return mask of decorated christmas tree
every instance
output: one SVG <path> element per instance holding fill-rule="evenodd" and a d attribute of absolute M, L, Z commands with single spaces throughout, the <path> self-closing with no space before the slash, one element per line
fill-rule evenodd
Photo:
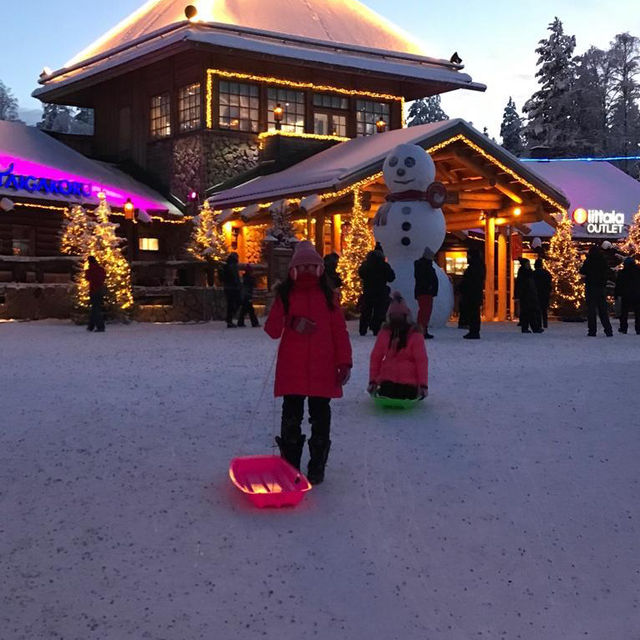
<path fill-rule="evenodd" d="M 72 234 L 67 230 L 67 246 L 71 247 L 71 240 L 82 239 L 84 246 L 77 246 L 78 253 L 83 259 L 74 279 L 76 286 L 76 307 L 85 312 L 89 307 L 89 289 L 85 274 L 88 256 L 93 255 L 106 272 L 105 293 L 104 304 L 107 311 L 116 316 L 126 315 L 133 308 L 133 299 L 130 266 L 120 250 L 124 241 L 116 235 L 117 224 L 110 222 L 109 217 L 111 212 L 104 193 L 100 192 L 99 197 L 99 206 L 94 210 L 92 218 L 88 218 L 86 226 L 86 235 L 82 236 L 79 228 Z M 82 222 L 78 213 L 75 223 L 78 227 Z"/>
<path fill-rule="evenodd" d="M 204 204 L 201 208 L 199 215 L 194 218 L 194 226 L 187 250 L 196 258 L 203 261 L 216 262 L 223 262 L 229 253 L 222 226 L 219 222 L 219 214 L 215 213 L 210 207 L 209 203 L 205 200 Z"/>
<path fill-rule="evenodd" d="M 278 246 L 282 246 L 289 247 L 294 245 L 298 240 L 296 236 L 295 230 L 288 214 L 288 204 L 283 200 L 270 206 L 270 212 L 272 220 L 272 226 L 266 231 L 266 240 L 273 242 Z"/>
<path fill-rule="evenodd" d="M 620 248 L 624 253 L 630 256 L 636 256 L 640 255 L 640 205 L 638 211 L 635 215 L 632 225 L 630 227 L 628 237 L 621 243 Z"/>
<path fill-rule="evenodd" d="M 70 210 L 65 210 L 65 216 L 62 225 L 61 237 L 60 238 L 61 244 L 60 249 L 63 254 L 70 255 L 84 255 L 89 242 L 90 233 L 89 228 L 90 219 L 85 209 L 81 205 L 76 205 Z"/>
<path fill-rule="evenodd" d="M 361 292 L 361 281 L 358 275 L 358 269 L 368 253 L 376 245 L 367 215 L 362 206 L 362 194 L 357 188 L 354 192 L 354 201 L 350 227 L 345 234 L 343 254 L 340 263 L 340 269 L 343 279 L 343 302 L 350 307 L 355 307 Z"/>
<path fill-rule="evenodd" d="M 563 318 L 579 317 L 584 297 L 584 284 L 579 272 L 580 261 L 578 252 L 572 240 L 572 224 L 565 211 L 560 219 L 555 233 L 551 240 L 548 258 L 548 267 L 551 273 L 553 281 L 553 288 L 551 306 L 554 311 Z"/>

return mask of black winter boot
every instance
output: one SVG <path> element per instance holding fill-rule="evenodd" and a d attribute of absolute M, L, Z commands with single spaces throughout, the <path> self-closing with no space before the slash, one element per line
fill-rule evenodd
<path fill-rule="evenodd" d="M 280 450 L 281 456 L 283 458 L 298 470 L 300 470 L 300 465 L 301 457 L 304 445 L 306 439 L 305 435 L 301 435 L 298 439 L 290 440 L 286 440 L 279 436 L 275 438 L 277 444 Z"/>
<path fill-rule="evenodd" d="M 324 479 L 325 468 L 331 444 L 331 440 L 320 440 L 312 437 L 309 441 L 310 461 L 309 459 L 307 478 L 312 485 L 316 485 L 322 483 Z"/>

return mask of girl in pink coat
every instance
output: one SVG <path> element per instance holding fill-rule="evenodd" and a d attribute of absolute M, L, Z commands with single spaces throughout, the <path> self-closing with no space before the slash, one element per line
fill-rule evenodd
<path fill-rule="evenodd" d="M 390 398 L 405 399 L 425 398 L 428 393 L 428 361 L 423 332 L 419 326 L 411 322 L 410 311 L 400 293 L 395 292 L 388 311 L 388 322 L 379 333 L 370 359 L 370 372 L 368 392 Z"/>
<path fill-rule="evenodd" d="M 298 243 L 289 266 L 289 278 L 277 288 L 275 301 L 265 324 L 265 330 L 270 337 L 281 340 L 278 352 L 275 382 L 275 397 L 283 397 L 281 434 L 276 440 L 283 458 L 299 469 L 305 437 L 300 430 L 304 415 L 304 402 L 307 397 L 312 432 L 309 444 L 310 457 L 307 477 L 312 484 L 322 483 L 330 445 L 330 399 L 342 397 L 342 386 L 348 381 L 352 364 L 351 347 L 344 317 L 335 294 L 324 277 L 324 261 L 309 241 Z"/>

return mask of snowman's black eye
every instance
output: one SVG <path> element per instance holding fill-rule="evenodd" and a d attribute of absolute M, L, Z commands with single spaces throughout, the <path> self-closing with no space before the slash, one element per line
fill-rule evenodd
<path fill-rule="evenodd" d="M 389 164 L 390 167 L 395 167 L 398 163 L 398 158 L 394 156 L 390 159 Z"/>
<path fill-rule="evenodd" d="M 414 167 L 416 163 L 415 159 L 412 157 L 407 157 L 404 162 L 405 166 L 408 167 Z"/>

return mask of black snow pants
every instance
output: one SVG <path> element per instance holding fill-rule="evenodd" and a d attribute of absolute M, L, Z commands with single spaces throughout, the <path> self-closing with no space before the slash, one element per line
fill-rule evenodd
<path fill-rule="evenodd" d="M 596 317 L 598 315 L 606 335 L 612 335 L 612 326 L 609 317 L 609 313 L 605 289 L 604 287 L 591 287 L 587 286 L 586 291 L 587 318 L 588 322 L 588 331 L 589 335 L 596 335 L 597 331 L 597 324 Z"/>

